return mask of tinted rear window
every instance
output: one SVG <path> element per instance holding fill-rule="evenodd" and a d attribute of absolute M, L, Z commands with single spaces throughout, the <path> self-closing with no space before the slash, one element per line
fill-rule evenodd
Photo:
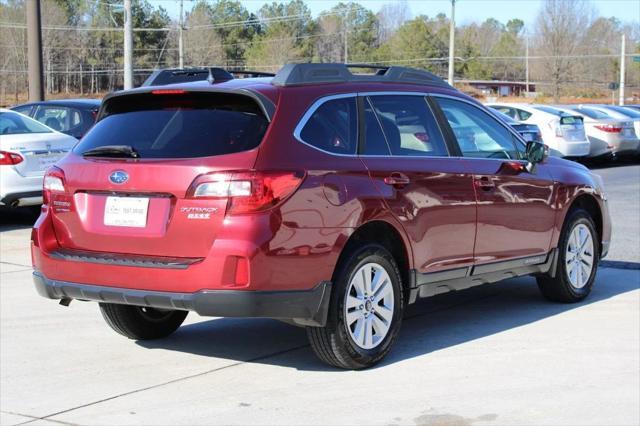
<path fill-rule="evenodd" d="M 251 150 L 259 145 L 269 124 L 256 103 L 248 97 L 240 95 L 213 93 L 193 93 L 187 94 L 156 95 L 150 94 L 131 95 L 113 99 L 106 104 L 103 118 L 90 130 L 76 147 L 73 152 L 80 154 L 90 149 L 108 145 L 129 145 L 135 149 L 141 158 L 185 158 L 204 157 L 228 154 Z"/>

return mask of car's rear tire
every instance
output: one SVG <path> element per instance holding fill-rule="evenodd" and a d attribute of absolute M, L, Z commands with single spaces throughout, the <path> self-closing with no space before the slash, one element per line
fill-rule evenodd
<path fill-rule="evenodd" d="M 100 310 L 107 324 L 116 332 L 128 338 L 136 340 L 146 340 L 162 338 L 168 336 L 178 329 L 185 319 L 188 313 L 187 311 L 169 310 L 165 310 L 127 305 L 100 303 Z"/>
<path fill-rule="evenodd" d="M 335 277 L 327 321 L 325 327 L 307 327 L 308 338 L 315 353 L 324 362 L 335 367 L 347 369 L 360 369 L 369 367 L 380 361 L 390 350 L 400 330 L 404 305 L 402 279 L 395 260 L 387 250 L 380 245 L 368 244 L 353 251 L 339 267 Z"/>
<path fill-rule="evenodd" d="M 573 303 L 581 301 L 589 295 L 592 289 L 596 275 L 600 253 L 599 252 L 598 234 L 593 220 L 589 213 L 581 209 L 576 209 L 569 212 L 559 240 L 557 259 L 554 276 L 548 275 L 538 277 L 537 282 L 540 290 L 544 297 L 552 301 L 567 303 Z"/>

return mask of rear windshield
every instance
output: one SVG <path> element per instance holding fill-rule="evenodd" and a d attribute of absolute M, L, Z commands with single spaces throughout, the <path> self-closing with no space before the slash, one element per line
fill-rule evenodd
<path fill-rule="evenodd" d="M 580 108 L 575 108 L 576 111 L 583 114 L 588 117 L 594 119 L 605 119 L 612 118 L 611 116 L 605 113 L 591 108 L 579 107 Z"/>
<path fill-rule="evenodd" d="M 560 117 L 561 116 L 568 115 L 568 113 L 558 109 L 546 106 L 534 106 L 534 108 L 538 109 L 538 110 L 552 114 Z"/>
<path fill-rule="evenodd" d="M 265 133 L 269 123 L 256 103 L 250 97 L 234 94 L 204 93 L 152 94 L 127 95 L 107 102 L 102 118 L 85 136 L 73 151 L 78 154 L 103 146 L 116 145 L 129 145 L 138 153 L 140 158 L 189 158 L 215 156 L 251 150 L 259 145 Z"/>
<path fill-rule="evenodd" d="M 51 133 L 53 130 L 37 121 L 16 112 L 0 112 L 0 135 L 24 134 L 35 133 Z"/>
<path fill-rule="evenodd" d="M 623 107 L 617 106 L 608 106 L 605 108 L 615 111 L 628 117 L 636 118 L 640 118 L 640 112 L 634 110 L 630 108 Z"/>

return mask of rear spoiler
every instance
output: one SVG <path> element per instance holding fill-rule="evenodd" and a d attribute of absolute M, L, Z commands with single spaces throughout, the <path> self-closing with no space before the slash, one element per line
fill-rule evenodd
<path fill-rule="evenodd" d="M 269 122 L 272 120 L 276 108 L 271 100 L 259 92 L 243 88 L 241 89 L 234 89 L 218 88 L 214 85 L 210 86 L 202 86 L 186 87 L 182 85 L 177 86 L 151 86 L 143 87 L 122 91 L 113 92 L 106 95 L 103 99 L 96 117 L 96 122 L 100 121 L 103 117 L 105 112 L 105 108 L 112 99 L 142 94 L 150 94 L 157 90 L 169 91 L 174 90 L 178 90 L 190 93 L 209 93 L 232 94 L 244 96 L 251 98 L 260 108 Z"/>

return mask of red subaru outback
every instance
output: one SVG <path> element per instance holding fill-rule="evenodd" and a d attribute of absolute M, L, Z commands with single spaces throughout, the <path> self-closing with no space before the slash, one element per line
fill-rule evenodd
<path fill-rule="evenodd" d="M 425 297 L 527 274 L 535 275 L 543 295 L 554 301 L 575 302 L 587 297 L 593 285 L 599 260 L 608 252 L 611 227 L 601 179 L 579 164 L 548 157 L 544 144 L 527 143 L 491 111 L 426 71 L 395 67 L 375 68 L 374 74 L 352 73 L 353 68 L 340 64 L 290 64 L 271 77 L 207 81 L 144 88 L 114 93 L 104 99 L 97 123 L 68 156 L 48 171 L 44 181 L 44 206 L 31 236 L 35 286 L 41 295 L 68 305 L 72 299 L 97 301 L 107 323 L 117 332 L 135 340 L 167 337 L 181 325 L 189 310 L 205 316 L 277 318 L 306 328 L 313 349 L 322 360 L 337 367 L 356 369 L 370 366 L 385 357 L 397 337 L 406 305 Z"/>

